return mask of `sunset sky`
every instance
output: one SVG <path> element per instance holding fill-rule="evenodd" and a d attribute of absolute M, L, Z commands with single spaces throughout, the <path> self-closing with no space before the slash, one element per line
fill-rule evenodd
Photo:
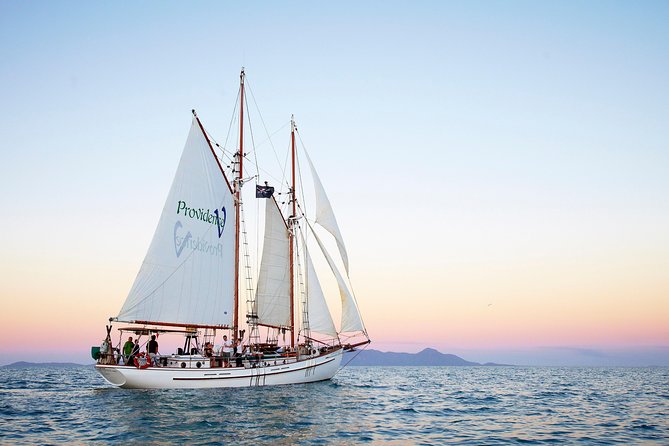
<path fill-rule="evenodd" d="M 555 365 L 669 365 L 669 25 L 669 2 L 243 2 L 20 2 L 0 0 L 0 186 L 0 299 L 0 365 L 20 360 L 92 362 L 88 350 L 104 337 L 107 318 L 118 314 L 148 247 L 188 133 L 193 107 L 217 140 L 225 139 L 237 93 L 239 69 L 246 66 L 249 85 L 278 151 L 287 148 L 290 114 L 295 114 L 304 141 L 328 191 L 350 254 L 351 277 L 375 350 L 415 352 L 429 346 L 476 361 Z M 260 118 L 251 116 L 257 141 L 266 139 Z"/>

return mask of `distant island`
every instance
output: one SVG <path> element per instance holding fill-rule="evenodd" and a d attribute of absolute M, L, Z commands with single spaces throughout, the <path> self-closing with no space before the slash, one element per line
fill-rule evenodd
<path fill-rule="evenodd" d="M 355 366 L 508 366 L 508 364 L 482 363 L 468 361 L 456 355 L 442 353 L 432 348 L 427 348 L 417 353 L 383 352 L 371 349 L 346 353 L 342 362 L 343 365 L 350 361 L 348 365 Z"/>
<path fill-rule="evenodd" d="M 342 361 L 342 365 L 346 364 L 352 366 L 508 366 L 508 364 L 486 363 L 481 363 L 468 361 L 456 355 L 442 353 L 432 348 L 427 348 L 417 353 L 385 352 L 371 349 L 352 352 L 346 352 Z M 22 361 L 2 366 L 0 368 L 12 368 L 16 369 L 23 368 L 47 367 L 56 368 L 81 367 L 84 364 L 53 362 L 41 363 L 26 362 Z"/>

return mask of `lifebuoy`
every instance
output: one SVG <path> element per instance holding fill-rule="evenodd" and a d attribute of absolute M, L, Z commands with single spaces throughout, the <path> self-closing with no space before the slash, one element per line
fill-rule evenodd
<path fill-rule="evenodd" d="M 151 365 L 151 361 L 149 356 L 144 352 L 140 353 L 134 357 L 134 364 L 137 368 L 141 369 L 145 369 L 147 368 Z"/>

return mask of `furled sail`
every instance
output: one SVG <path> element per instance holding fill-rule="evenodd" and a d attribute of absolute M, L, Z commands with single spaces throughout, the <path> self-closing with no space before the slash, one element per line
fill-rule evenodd
<path fill-rule="evenodd" d="M 319 281 L 317 276 L 310 255 L 305 248 L 306 266 L 306 276 L 307 280 L 306 284 L 308 308 L 309 328 L 315 332 L 328 335 L 333 337 L 337 337 L 337 333 L 329 310 Z"/>
<path fill-rule="evenodd" d="M 344 279 L 332 258 L 311 225 L 309 226 L 337 281 L 340 293 L 342 305 L 341 325 L 340 332 L 354 332 L 361 331 L 366 333 L 355 299 Z"/>
<path fill-rule="evenodd" d="M 315 191 L 316 211 L 316 217 L 315 221 L 319 224 L 334 236 L 347 273 L 349 273 L 349 265 L 347 252 L 331 205 L 323 186 L 312 162 L 308 154 L 305 149 L 306 157 L 310 167 L 313 178 Z"/>
<path fill-rule="evenodd" d="M 232 325 L 234 292 L 234 273 L 235 212 L 233 195 L 197 120 L 194 118 L 177 170 L 153 238 L 146 256 L 129 294 L 117 318 L 122 321 L 145 321 L 200 325 Z"/>
<path fill-rule="evenodd" d="M 271 198 L 266 200 L 264 241 L 256 295 L 258 322 L 262 324 L 278 326 L 290 326 L 290 260 L 289 256 L 290 242 L 288 229 L 275 200 Z"/>

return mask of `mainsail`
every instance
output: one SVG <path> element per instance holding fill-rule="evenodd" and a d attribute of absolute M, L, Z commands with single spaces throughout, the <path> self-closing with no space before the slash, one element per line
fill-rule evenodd
<path fill-rule="evenodd" d="M 290 260 L 289 256 L 290 242 L 288 229 L 274 198 L 266 199 L 264 243 L 260 269 L 258 279 L 256 297 L 258 320 L 260 324 L 279 326 L 290 326 Z"/>
<path fill-rule="evenodd" d="M 151 244 L 130 292 L 117 318 L 122 321 L 137 321 L 166 322 L 187 325 L 231 325 L 233 320 L 234 276 L 235 207 L 232 193 L 197 119 L 193 118 L 189 135 L 176 173 Z"/>
<path fill-rule="evenodd" d="M 321 181 L 309 156 L 305 149 L 304 151 L 311 170 L 314 184 L 316 203 L 316 217 L 315 221 L 328 231 L 335 237 L 339 251 L 347 273 L 349 273 L 349 265 L 347 252 L 331 205 Z"/>

